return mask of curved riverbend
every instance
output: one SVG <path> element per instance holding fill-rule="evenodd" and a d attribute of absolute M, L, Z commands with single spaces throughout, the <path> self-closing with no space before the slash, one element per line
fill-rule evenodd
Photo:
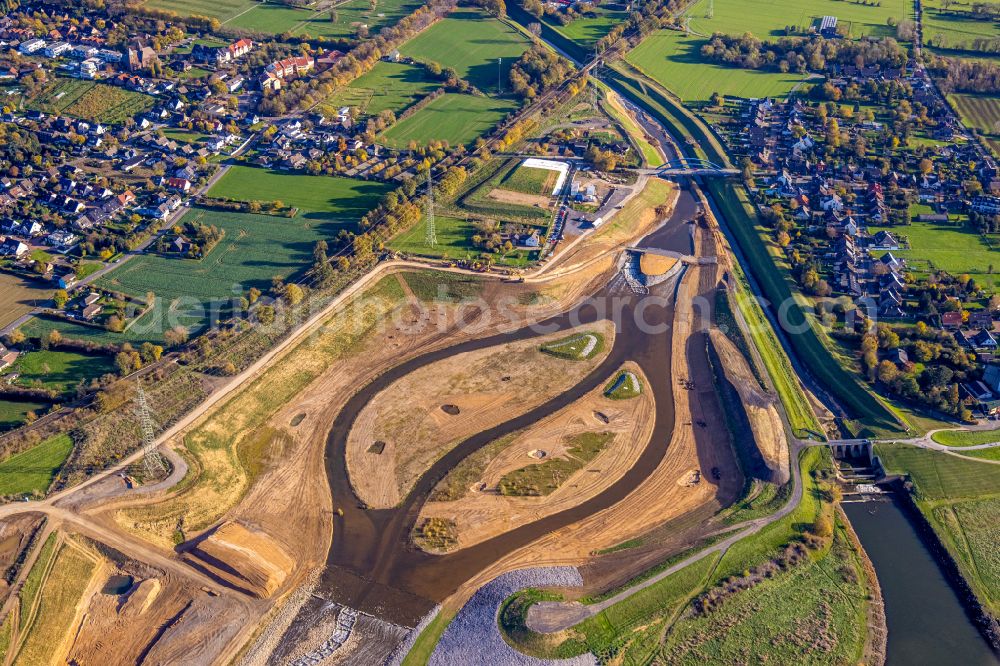
<path fill-rule="evenodd" d="M 333 600 L 394 622 L 412 626 L 424 614 L 483 568 L 543 535 L 620 502 L 656 468 L 666 452 L 674 424 L 670 350 L 673 315 L 673 281 L 653 289 L 653 299 L 632 294 L 621 278 L 616 278 L 589 300 L 565 313 L 517 331 L 461 343 L 407 360 L 375 379 L 352 396 L 338 414 L 329 433 L 326 449 L 326 467 L 335 509 L 342 510 L 343 515 L 334 515 L 334 533 L 320 589 Z M 400 506 L 389 509 L 365 509 L 351 490 L 345 457 L 347 438 L 360 411 L 382 390 L 418 368 L 453 355 L 579 326 L 610 317 L 616 322 L 616 339 L 608 357 L 576 386 L 526 413 L 464 440 L 435 463 L 417 482 Z M 638 461 L 623 477 L 600 494 L 576 506 L 448 555 L 432 555 L 419 550 L 410 543 L 410 535 L 422 506 L 436 484 L 466 456 L 498 438 L 527 426 L 565 407 L 601 385 L 611 373 L 630 360 L 638 364 L 646 376 L 657 405 L 653 433 Z M 639 245 L 691 253 L 691 236 L 685 221 L 692 219 L 697 205 L 689 192 L 682 192 L 671 218 Z"/>

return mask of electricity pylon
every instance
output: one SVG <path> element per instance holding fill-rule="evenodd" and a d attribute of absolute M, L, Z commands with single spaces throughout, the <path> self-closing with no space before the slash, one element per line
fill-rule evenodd
<path fill-rule="evenodd" d="M 141 381 L 137 380 L 137 413 L 140 423 L 143 446 L 143 461 L 146 474 L 148 478 L 154 478 L 166 471 L 162 459 L 156 450 L 155 439 L 155 431 L 152 418 L 144 390 Z"/>
<path fill-rule="evenodd" d="M 434 215 L 434 206 L 431 169 L 428 169 L 427 180 L 427 206 L 425 218 L 426 219 L 425 238 L 426 245 L 434 248 L 437 244 L 435 216 Z"/>

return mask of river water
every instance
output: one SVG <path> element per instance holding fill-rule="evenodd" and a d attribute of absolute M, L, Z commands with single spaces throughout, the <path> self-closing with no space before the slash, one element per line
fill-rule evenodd
<path fill-rule="evenodd" d="M 957 665 L 968 666 L 994 666 L 1000 662 L 966 611 L 955 589 L 914 525 L 907 516 L 899 499 L 889 495 L 883 500 L 862 502 L 844 502 L 843 507 L 873 564 L 883 593 L 888 631 L 887 666 Z"/>

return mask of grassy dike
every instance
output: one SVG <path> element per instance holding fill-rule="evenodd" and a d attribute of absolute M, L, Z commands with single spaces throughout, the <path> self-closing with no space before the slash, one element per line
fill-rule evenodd
<path fill-rule="evenodd" d="M 802 502 L 786 516 L 720 553 L 711 553 L 675 573 L 609 607 L 565 632 L 550 637 L 531 633 L 517 617 L 501 617 L 501 625 L 509 641 L 527 653 L 549 658 L 564 658 L 590 651 L 604 663 L 635 664 L 664 663 L 734 663 L 772 650 L 781 655 L 780 663 L 858 663 L 864 650 L 869 596 L 862 560 L 843 527 L 836 520 L 830 482 L 833 471 L 828 451 L 811 447 L 803 452 L 799 461 L 804 487 Z M 754 583 L 742 588 L 735 581 L 754 576 Z M 531 597 L 532 590 L 520 594 Z M 530 604 L 523 604 L 522 615 Z"/>
<path fill-rule="evenodd" d="M 795 288 L 792 279 L 781 266 L 784 262 L 777 249 L 770 246 L 743 189 L 726 180 L 710 179 L 705 187 L 727 219 L 729 229 L 742 254 L 748 259 L 750 272 L 766 298 L 772 304 L 790 304 L 781 314 L 788 327 L 802 332 L 788 337 L 789 345 L 804 366 L 854 419 L 860 422 L 864 429 L 874 433 L 900 433 L 901 426 L 889 410 L 862 384 L 857 375 L 848 372 L 824 342 L 825 336 L 812 316 L 806 313 L 808 303 Z M 633 66 L 620 62 L 612 65 L 605 80 L 613 88 L 636 101 L 674 133 L 686 154 L 725 166 L 729 163 L 721 143 L 696 116 L 671 97 L 665 89 Z"/>

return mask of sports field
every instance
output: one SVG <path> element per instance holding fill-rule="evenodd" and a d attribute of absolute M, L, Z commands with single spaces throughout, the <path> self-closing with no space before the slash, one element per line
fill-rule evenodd
<path fill-rule="evenodd" d="M 745 97 L 785 97 L 803 77 L 797 74 L 749 70 L 706 63 L 701 56 L 700 50 L 707 40 L 697 37 L 689 37 L 678 31 L 661 30 L 650 35 L 627 56 L 627 60 L 686 102 L 705 102 L 715 93 Z"/>
<path fill-rule="evenodd" d="M 68 435 L 62 434 L 47 440 L 25 451 L 0 462 L 0 496 L 28 494 L 34 492 L 44 492 L 50 485 L 53 477 L 66 460 L 72 449 L 72 441 Z"/>
<path fill-rule="evenodd" d="M 489 132 L 511 112 L 517 108 L 517 104 L 512 100 L 453 93 L 447 93 L 436 98 L 417 112 L 388 129 L 382 137 L 386 145 L 400 149 L 406 148 L 412 140 L 420 145 L 435 141 L 446 141 L 451 146 L 471 144 L 475 139 Z"/>
<path fill-rule="evenodd" d="M 304 220 L 308 222 L 319 221 L 353 223 L 375 206 L 378 200 L 389 188 L 384 184 L 337 177 L 307 175 L 240 165 L 235 165 L 208 191 L 208 196 L 247 201 L 280 201 L 287 205 L 302 209 L 293 222 Z M 326 237 L 331 239 L 335 232 Z"/>
<path fill-rule="evenodd" d="M 372 69 L 353 81 L 346 87 L 336 92 L 321 105 L 319 110 L 330 115 L 335 114 L 340 107 L 347 106 L 357 108 L 361 116 L 376 115 L 385 110 L 391 110 L 398 115 L 408 107 L 437 88 L 441 84 L 430 79 L 423 67 L 408 64 L 380 61 Z"/>
<path fill-rule="evenodd" d="M 559 172 L 552 170 L 540 168 L 520 166 L 501 182 L 500 187 L 506 190 L 535 195 L 550 195 L 559 176 Z"/>
<path fill-rule="evenodd" d="M 111 358 L 107 356 L 55 350 L 40 350 L 26 353 L 20 356 L 8 372 L 18 374 L 17 386 L 33 387 L 37 386 L 63 393 L 73 390 L 79 384 L 115 371 Z"/>
<path fill-rule="evenodd" d="M 405 44 L 400 50 L 402 54 L 423 61 L 434 61 L 445 67 L 454 68 L 460 77 L 467 80 L 485 93 L 493 94 L 497 93 L 498 77 L 504 89 L 509 88 L 508 75 L 511 66 L 530 45 L 526 37 L 497 19 L 491 17 L 484 12 L 472 9 L 460 9 L 441 20 Z"/>
<path fill-rule="evenodd" d="M 906 260 L 909 268 L 918 273 L 927 273 L 942 269 L 954 275 L 969 274 L 982 286 L 1000 286 L 1000 234 L 991 234 L 984 237 L 963 224 L 962 216 L 952 216 L 958 219 L 948 223 L 919 222 L 915 220 L 905 227 L 870 227 L 869 231 L 873 234 L 884 228 L 909 239 L 910 250 L 893 251 L 895 255 Z M 930 209 L 925 206 L 914 206 L 914 214 L 929 213 Z"/>
<path fill-rule="evenodd" d="M 45 86 L 42 91 L 27 102 L 28 108 L 35 109 L 48 113 L 65 115 L 110 124 L 119 124 L 150 108 L 153 104 L 153 98 L 144 94 L 105 84 L 82 80 L 61 78 Z"/>
<path fill-rule="evenodd" d="M 866 36 L 895 36 L 895 28 L 887 25 L 888 18 L 907 19 L 912 16 L 912 4 L 902 0 L 883 0 L 879 2 L 865 3 L 834 0 L 700 0 L 683 14 L 690 19 L 690 29 L 707 37 L 716 32 L 734 35 L 750 32 L 760 39 L 784 37 L 786 25 L 798 27 L 800 33 L 807 32 L 810 27 L 817 26 L 821 17 L 829 15 L 838 17 L 838 27 L 848 24 L 850 37 L 855 38 Z"/>

